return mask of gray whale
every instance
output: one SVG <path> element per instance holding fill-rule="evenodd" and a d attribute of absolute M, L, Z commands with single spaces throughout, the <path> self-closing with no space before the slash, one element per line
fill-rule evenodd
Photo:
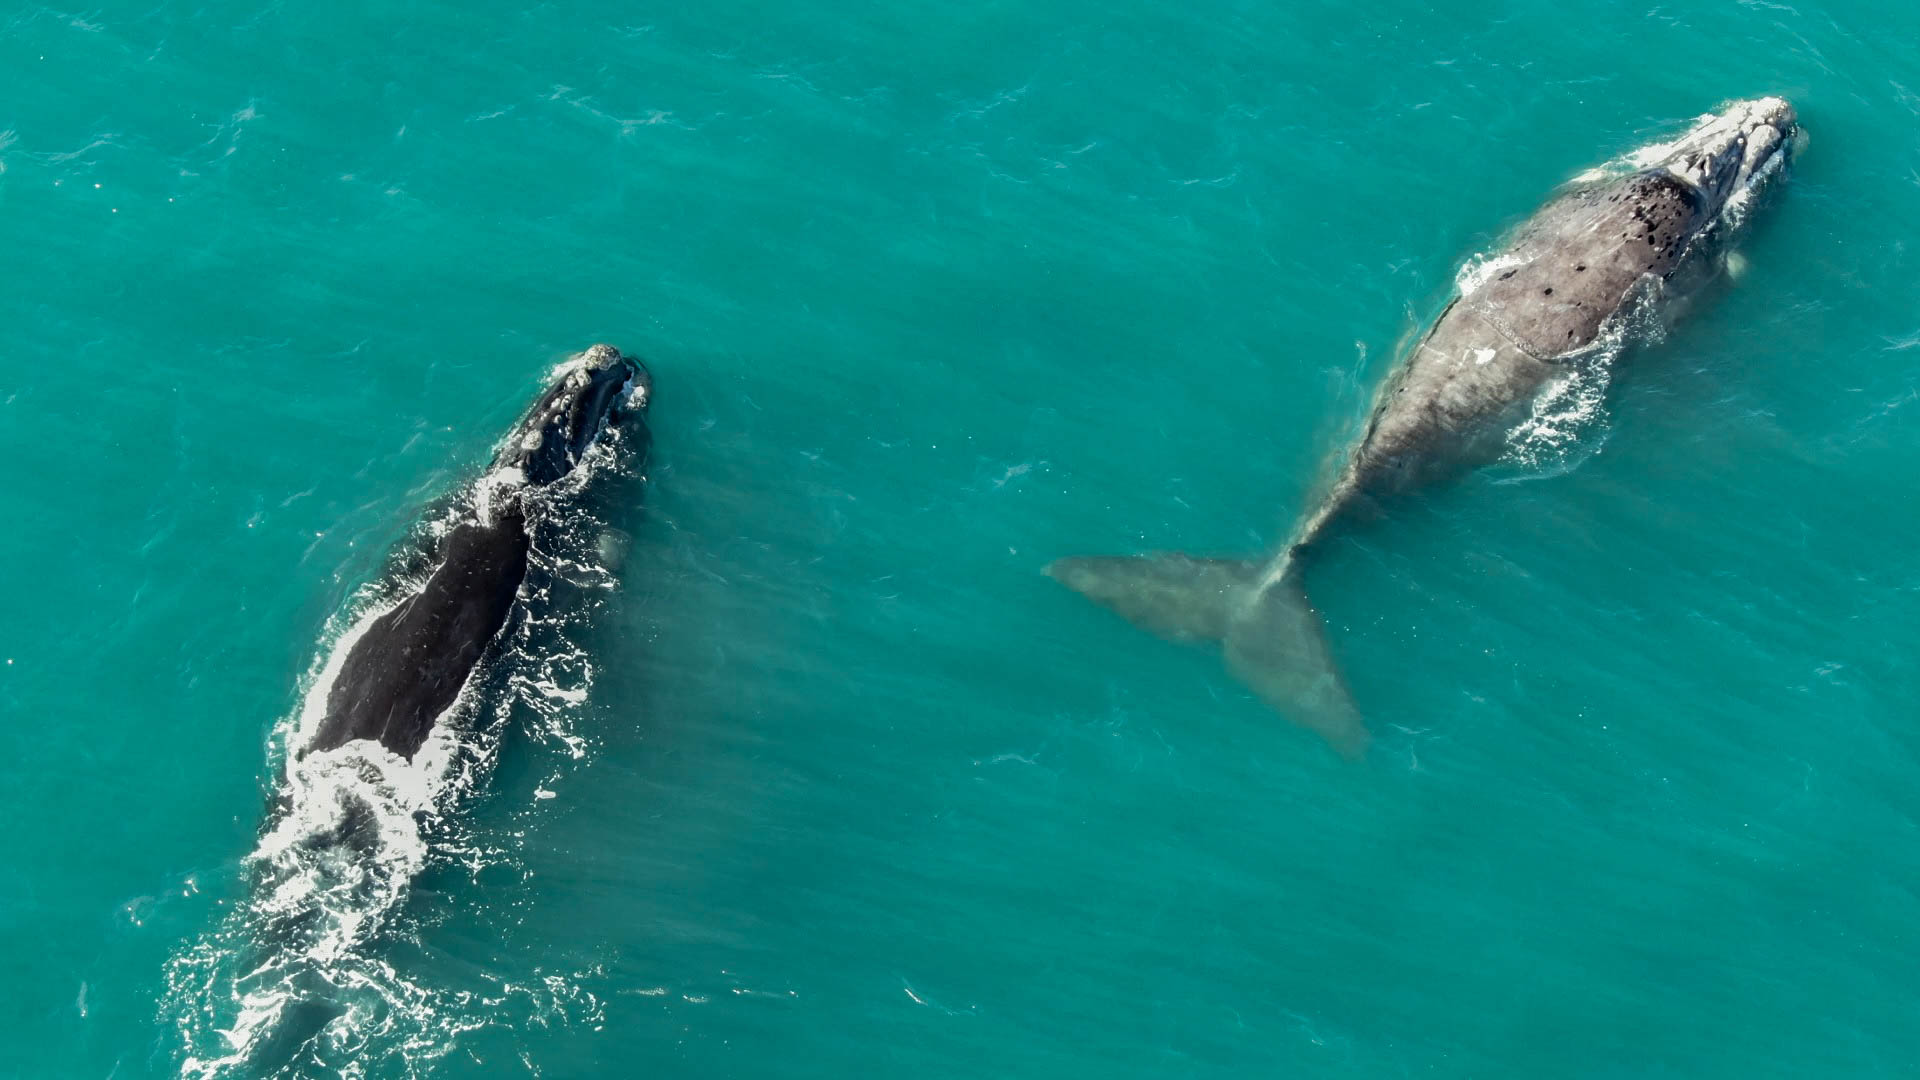
<path fill-rule="evenodd" d="M 1362 755 L 1370 739 L 1302 584 L 1303 556 L 1377 497 L 1410 490 L 1484 462 L 1549 381 L 1594 351 L 1642 304 L 1659 304 L 1691 291 L 1710 276 L 1758 191 L 1782 174 L 1800 131 L 1794 109 L 1778 97 L 1739 101 L 1700 119 L 1686 135 L 1632 155 L 1636 170 L 1574 184 L 1520 225 L 1484 279 L 1465 286 L 1385 381 L 1362 435 L 1347 449 L 1336 477 L 1269 557 L 1259 561 L 1196 558 L 1178 554 L 1141 557 L 1071 557 L 1047 566 L 1048 574 L 1148 629 L 1176 640 L 1220 640 L 1229 669 L 1280 713 L 1316 731 L 1344 756 Z"/>

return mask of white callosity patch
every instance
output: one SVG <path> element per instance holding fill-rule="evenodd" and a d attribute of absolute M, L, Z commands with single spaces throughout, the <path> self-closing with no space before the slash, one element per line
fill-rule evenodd
<path fill-rule="evenodd" d="M 410 763 L 369 740 L 302 755 L 324 720 L 328 698 L 348 653 L 376 618 L 424 586 L 424 577 L 397 573 L 363 590 L 330 628 L 327 645 L 308 674 L 298 710 L 275 726 L 268 751 L 278 773 L 275 810 L 257 848 L 245 860 L 248 891 L 223 920 L 178 951 L 168 962 L 161 1018 L 176 1030 L 184 1048 L 183 1075 L 201 1077 L 246 1075 L 279 1067 L 269 1059 L 298 1049 L 349 1076 L 414 1073 L 450 1050 L 459 1031 L 496 1020 L 463 995 L 416 985 L 381 958 L 379 939 L 397 933 L 394 919 L 419 872 L 436 863 L 478 870 L 514 857 L 474 841 L 450 812 L 488 780 L 505 736 L 514 730 L 562 753 L 539 788 L 549 792 L 562 782 L 565 762 L 585 758 L 591 743 L 569 726 L 593 682 L 593 665 L 574 637 L 592 601 L 582 598 L 616 584 L 593 556 L 606 524 L 586 510 L 580 489 L 604 474 L 632 474 L 635 456 L 616 427 L 591 446 L 579 467 L 547 489 L 527 488 L 518 469 L 493 469 L 419 528 L 412 543 L 429 547 L 461 520 L 488 519 L 503 498 L 523 499 L 535 532 L 527 585 L 492 658 L 477 669 Z M 543 1009 L 580 997 L 564 987 L 547 994 Z M 361 1059 L 374 1044 L 401 1059 Z"/>
<path fill-rule="evenodd" d="M 1723 213 L 1746 201 L 1773 178 L 1789 155 L 1780 151 L 1802 149 L 1806 140 L 1789 103 L 1774 96 L 1730 103 L 1724 109 L 1699 116 L 1685 132 L 1673 138 L 1646 144 L 1574 177 L 1574 184 L 1583 185 L 1646 169 L 1664 167 L 1695 184 L 1701 179 L 1688 168 L 1691 162 L 1705 156 L 1712 156 L 1737 143 L 1741 148 L 1741 159 Z"/>

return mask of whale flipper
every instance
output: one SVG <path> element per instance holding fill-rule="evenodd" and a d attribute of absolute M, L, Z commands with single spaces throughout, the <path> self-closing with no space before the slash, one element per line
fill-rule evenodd
<path fill-rule="evenodd" d="M 1183 641 L 1221 640 L 1229 670 L 1260 697 L 1291 720 L 1318 732 L 1342 755 L 1353 759 L 1363 755 L 1370 738 L 1331 655 L 1321 618 L 1304 595 L 1297 567 L 1289 567 L 1272 583 L 1262 583 L 1262 564 L 1256 561 L 1197 558 L 1177 553 L 1140 557 L 1074 557 L 1056 561 L 1045 569 L 1050 576 L 1160 636 Z"/>

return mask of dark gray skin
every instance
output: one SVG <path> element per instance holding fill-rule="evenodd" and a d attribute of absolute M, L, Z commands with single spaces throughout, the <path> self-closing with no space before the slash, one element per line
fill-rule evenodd
<path fill-rule="evenodd" d="M 608 424 L 643 369 L 611 347 L 598 344 L 586 352 L 584 361 L 543 394 L 507 441 L 494 467 L 521 469 L 525 484 L 497 492 L 489 512 L 454 525 L 440 544 L 435 568 L 422 588 L 376 619 L 353 645 L 328 693 L 325 718 L 302 754 L 333 749 L 355 740 L 370 740 L 411 761 L 438 719 L 454 702 L 478 663 L 505 625 L 526 575 L 531 544 L 527 491 L 552 484 L 569 473 Z M 636 436 L 645 439 L 645 424 L 635 419 Z"/>
<path fill-rule="evenodd" d="M 1344 756 L 1362 755 L 1370 739 L 1301 583 L 1302 558 L 1360 506 L 1446 478 L 1485 460 L 1550 381 L 1595 347 L 1637 299 L 1668 300 L 1713 257 L 1753 190 L 1779 173 L 1799 128 L 1791 106 L 1779 98 L 1736 103 L 1702 122 L 1637 172 L 1576 187 L 1548 203 L 1522 226 L 1492 265 L 1503 268 L 1454 299 L 1387 380 L 1361 437 L 1346 452 L 1342 469 L 1270 558 L 1263 562 L 1195 559 L 1181 554 L 1146 558 L 1074 557 L 1052 563 L 1047 573 L 1145 627 L 1177 640 L 1222 640 L 1227 666 L 1273 707 L 1320 734 Z"/>

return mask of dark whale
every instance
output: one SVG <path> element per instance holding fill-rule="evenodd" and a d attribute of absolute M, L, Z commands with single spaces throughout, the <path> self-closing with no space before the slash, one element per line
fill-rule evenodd
<path fill-rule="evenodd" d="M 451 812 L 483 780 L 502 741 L 500 721 L 555 686 L 555 661 L 579 671 L 580 644 L 568 635 L 585 611 L 577 602 L 614 581 L 594 560 L 590 535 L 603 526 L 602 485 L 637 476 L 651 440 L 644 420 L 652 389 L 644 367 L 609 346 L 596 345 L 561 365 L 478 479 L 440 502 L 367 595 L 366 603 L 321 656 L 297 712 L 279 728 L 286 742 L 259 844 L 246 860 L 247 894 L 214 926 L 169 961 L 166 1013 L 181 1034 L 183 1076 L 336 1074 L 364 1041 L 359 1025 L 430 1021 L 433 1010 L 385 1012 L 413 990 L 377 947 L 381 936 L 440 842 L 459 846 L 466 826 Z M 474 707 L 456 724 L 465 693 Z"/>
<path fill-rule="evenodd" d="M 1781 173 L 1800 132 L 1793 108 L 1781 98 L 1762 98 L 1733 104 L 1700 120 L 1685 136 L 1632 154 L 1633 170 L 1577 182 L 1526 220 L 1477 281 L 1464 277 L 1460 292 L 1386 381 L 1362 435 L 1349 447 L 1335 479 L 1271 556 L 1263 561 L 1199 559 L 1183 555 L 1066 558 L 1047 567 L 1050 575 L 1145 627 L 1177 640 L 1221 640 L 1229 669 L 1279 712 L 1313 729 L 1348 757 L 1362 754 L 1370 738 L 1329 649 L 1321 619 L 1309 603 L 1302 583 L 1303 557 L 1359 509 L 1490 460 L 1516 422 L 1555 377 L 1617 345 L 1633 313 L 1691 291 L 1713 275 L 1758 191 Z"/>
<path fill-rule="evenodd" d="M 531 540 L 526 491 L 550 486 L 569 474 L 624 403 L 635 413 L 644 412 L 647 391 L 641 367 L 608 345 L 597 345 L 540 397 L 508 438 L 494 468 L 519 471 L 522 480 L 497 489 L 472 517 L 453 526 L 440 545 L 438 564 L 421 588 L 375 620 L 354 643 L 327 694 L 325 717 L 303 753 L 331 750 L 357 739 L 370 740 L 411 761 L 437 719 L 453 704 L 480 659 L 505 624 L 527 572 Z M 645 423 L 636 417 L 631 426 L 635 438 L 646 438 Z"/>

